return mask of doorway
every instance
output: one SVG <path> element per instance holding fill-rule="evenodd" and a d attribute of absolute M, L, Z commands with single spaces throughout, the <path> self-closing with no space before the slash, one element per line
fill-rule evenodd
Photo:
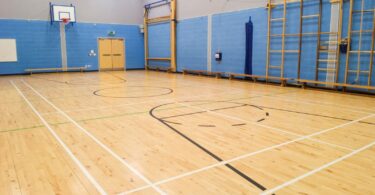
<path fill-rule="evenodd" d="M 125 43 L 124 39 L 120 38 L 99 38 L 99 61 L 100 71 L 113 70 L 125 70 L 126 68 L 125 51 Z"/>

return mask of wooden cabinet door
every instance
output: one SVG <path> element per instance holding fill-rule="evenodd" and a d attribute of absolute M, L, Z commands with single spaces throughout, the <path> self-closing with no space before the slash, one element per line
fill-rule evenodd
<path fill-rule="evenodd" d="M 112 49 L 113 65 L 113 69 L 116 70 L 121 70 L 125 69 L 125 61 L 124 44 L 124 40 L 122 39 L 113 39 L 112 42 Z"/>
<path fill-rule="evenodd" d="M 100 70 L 112 70 L 113 68 L 112 49 L 112 41 L 109 39 L 99 39 L 99 58 Z"/>

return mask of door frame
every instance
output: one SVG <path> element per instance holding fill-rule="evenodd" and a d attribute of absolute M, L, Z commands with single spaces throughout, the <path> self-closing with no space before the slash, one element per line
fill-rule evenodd
<path fill-rule="evenodd" d="M 101 55 L 99 42 L 104 39 L 105 40 L 123 40 L 124 42 L 124 48 L 123 46 L 124 50 L 123 52 L 124 54 L 124 67 L 120 69 L 113 69 L 113 68 L 109 70 L 122 70 L 126 71 L 126 66 L 127 68 L 126 64 L 127 60 L 126 62 L 126 39 L 122 37 L 98 37 L 97 40 L 98 61 L 98 71 L 108 71 L 108 69 L 101 69 L 100 60 Z"/>

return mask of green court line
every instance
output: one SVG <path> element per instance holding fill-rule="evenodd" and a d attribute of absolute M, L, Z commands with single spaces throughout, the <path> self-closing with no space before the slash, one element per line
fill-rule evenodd
<path fill-rule="evenodd" d="M 117 118 L 117 117 L 133 115 L 144 114 L 148 113 L 148 111 L 142 111 L 144 112 L 139 112 L 127 113 L 116 115 L 105 116 L 101 117 L 91 118 L 79 120 L 76 122 L 83 122 L 96 120 L 105 119 Z M 45 127 L 43 126 L 32 126 L 34 127 L 21 128 L 6 130 L 1 130 L 0 133 L 11 132 L 19 131 L 23 131 L 30 130 L 42 127 Z M 48 124 L 56 126 L 59 125 L 68 124 L 71 122 L 60 122 L 58 123 L 50 123 Z M 159 110 L 169 110 L 179 108 L 185 106 L 179 106 L 177 107 L 162 109 Z"/>
<path fill-rule="evenodd" d="M 125 116 L 145 114 L 149 113 L 149 111 L 143 111 L 141 112 L 137 112 L 127 113 L 116 115 L 112 115 L 99 117 L 84 119 L 76 121 L 78 122 L 84 122 L 97 120 L 106 119 L 118 118 L 119 117 Z M 230 101 L 240 100 L 245 99 L 249 99 L 263 97 L 277 95 L 279 95 L 287 93 L 292 93 L 290 92 L 281 92 L 283 93 L 272 94 L 258 95 L 251 97 L 242 98 L 232 99 L 221 100 L 219 101 L 202 103 L 198 104 L 194 104 L 194 106 L 198 106 L 203 105 L 213 104 L 221 101 L 231 103 Z M 159 111 L 172 110 L 185 107 L 186 106 L 175 106 L 175 107 L 160 109 L 156 110 Z M 50 125 L 58 125 L 67 124 L 71 122 L 62 122 L 60 123 L 54 123 Z"/>
<path fill-rule="evenodd" d="M 45 126 L 40 125 L 42 126 L 35 126 L 23 128 L 19 128 L 6 130 L 0 130 L 0 134 L 1 133 L 11 132 L 22 131 L 30 130 L 43 127 Z"/>
<path fill-rule="evenodd" d="M 106 119 L 116 118 L 118 117 L 134 115 L 146 114 L 150 112 L 148 111 L 144 111 L 140 112 L 124 113 L 123 114 L 115 115 L 104 116 L 100 117 L 90 118 L 79 120 L 76 122 L 84 122 L 97 120 Z M 170 110 L 180 108 L 185 106 L 177 106 L 179 107 L 177 107 L 161 109 L 158 110 Z M 58 123 L 53 123 L 50 125 L 61 125 L 71 123 L 69 122 L 62 122 Z"/>
<path fill-rule="evenodd" d="M 148 111 L 143 111 L 141 112 L 123 113 L 123 114 L 104 116 L 79 120 L 76 122 L 84 122 L 97 120 L 106 119 L 116 118 L 118 117 L 135 115 L 146 114 L 150 112 Z M 294 93 L 292 92 L 281 92 L 283 93 L 270 94 L 258 95 L 250 97 L 241 98 L 233 99 L 229 99 L 211 102 L 202 103 L 198 104 L 194 104 L 194 106 L 206 105 L 213 104 L 219 102 L 225 102 L 232 103 L 229 101 L 241 100 L 246 99 L 250 99 L 262 97 L 278 95 L 290 93 Z M 1 130 L 0 133 L 10 132 L 23 131 L 32 130 L 37 128 L 44 127 L 44 126 L 40 125 L 42 126 L 36 126 L 24 128 L 20 128 L 7 130 Z M 175 106 L 175 107 L 160 109 L 156 110 L 159 111 L 172 110 L 185 107 L 186 106 Z M 48 124 L 56 126 L 59 125 L 68 124 L 71 122 L 61 122 L 59 123 L 50 123 Z M 171 102 L 174 103 L 176 102 Z"/>

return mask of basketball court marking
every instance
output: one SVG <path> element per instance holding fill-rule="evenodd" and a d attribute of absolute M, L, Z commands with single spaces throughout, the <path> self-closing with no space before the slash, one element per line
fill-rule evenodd
<path fill-rule="evenodd" d="M 348 154 L 337 159 L 326 164 L 307 173 L 295 178 L 276 187 L 266 191 L 263 193 L 261 193 L 261 195 L 272 194 L 277 191 L 288 186 L 293 184 L 301 180 L 314 174 L 331 166 L 347 159 L 357 154 L 374 146 L 375 146 L 375 141 L 371 143 Z"/>
<path fill-rule="evenodd" d="M 105 195 L 107 194 L 103 188 L 96 180 L 88 171 L 82 163 L 75 157 L 73 153 L 68 147 L 62 140 L 48 123 L 41 115 L 27 98 L 23 93 L 15 84 L 12 80 L 10 81 L 13 86 L 25 101 L 33 111 L 39 118 L 43 124 L 49 131 L 56 140 L 62 147 L 68 155 L 79 168 L 85 176 L 98 191 L 100 194 Z"/>
<path fill-rule="evenodd" d="M 64 111 L 66 112 L 83 111 L 88 110 L 105 109 L 105 108 L 120 107 L 130 105 L 145 104 L 143 103 L 157 102 L 167 100 L 173 100 L 176 98 L 169 98 L 165 99 L 158 99 L 147 101 L 140 102 L 134 103 L 130 103 L 117 105 L 111 106 L 95 107 L 83 109 L 76 109 Z M 221 92 L 221 93 L 205 95 L 196 95 L 183 97 L 186 98 L 203 97 L 209 97 L 217 95 L 226 94 L 228 94 L 228 92 Z M 193 87 L 195 86 L 188 84 L 190 85 L 184 85 L 181 87 Z M 51 113 L 53 114 L 57 112 L 47 112 L 43 115 Z M 278 95 L 276 94 L 269 94 L 272 95 Z M 217 88 L 216 88 L 216 89 L 220 90 Z M 237 93 L 233 93 L 236 94 L 238 94 Z M 209 88 L 211 87 L 206 87 Z M 242 92 L 244 91 L 240 91 Z M 78 95 L 77 97 L 79 97 Z"/>
<path fill-rule="evenodd" d="M 254 122 L 245 120 L 240 118 L 234 117 L 227 115 L 223 117 L 229 118 L 243 122 L 248 123 L 248 122 L 262 127 L 281 132 L 291 135 L 299 137 L 302 137 L 303 135 L 291 132 L 291 131 L 279 129 L 280 128 L 275 128 L 270 126 L 258 124 L 262 121 L 266 119 L 262 119 L 259 121 Z M 342 146 L 334 144 L 320 140 L 319 139 L 309 138 L 309 140 L 321 143 L 335 147 L 341 148 L 347 150 L 352 151 L 354 150 L 343 146 Z M 223 114 L 221 113 L 214 112 L 217 110 L 219 109 L 213 110 L 205 110 L 199 107 L 195 107 L 199 105 L 194 106 L 194 108 L 195 108 L 203 110 L 195 113 L 200 113 L 213 112 L 217 113 L 218 114 Z M 353 120 L 348 119 L 334 118 L 332 119 L 340 120 L 351 121 Z M 237 102 L 232 102 L 232 100 L 229 100 L 225 101 L 216 101 L 218 102 L 222 102 L 235 103 Z M 244 105 L 257 107 L 260 108 L 264 108 L 261 106 L 257 106 L 248 104 L 244 104 Z M 314 115 L 315 116 L 328 118 L 333 118 L 328 116 Z M 162 119 L 173 118 L 171 117 L 167 117 L 165 118 L 160 118 Z M 187 104 L 182 105 L 187 108 Z M 301 114 L 309 114 L 307 113 L 298 113 Z M 365 124 L 369 124 L 373 125 L 372 123 L 367 123 Z M 198 104 L 201 105 L 207 105 L 205 104 Z M 188 107 L 192 107 L 193 106 L 188 106 Z M 174 102 L 177 103 L 179 102 Z M 172 116 L 175 117 L 177 116 Z"/>
<path fill-rule="evenodd" d="M 288 99 L 280 97 L 274 96 L 266 96 L 275 99 L 281 100 L 282 101 L 298 103 L 312 105 L 316 105 L 330 107 L 338 107 L 338 106 L 342 109 L 348 110 L 348 111 L 360 113 L 365 114 L 370 114 L 375 111 L 365 108 L 360 108 L 361 110 L 358 109 L 358 107 L 344 106 L 334 104 L 324 103 L 309 101 L 301 101 Z M 297 92 L 290 92 L 293 93 L 299 93 Z M 249 99 L 247 98 L 242 98 L 245 99 Z M 365 110 L 367 111 L 362 111 Z"/>
<path fill-rule="evenodd" d="M 115 105 L 111 106 L 93 107 L 86 108 L 80 109 L 65 110 L 66 113 L 71 112 L 76 112 L 94 110 L 98 110 L 112 108 L 124 107 L 125 106 L 138 105 L 156 102 L 164 102 L 173 101 L 177 98 L 167 98 L 163 99 L 157 99 L 139 102 L 130 103 Z M 229 94 L 226 92 L 221 92 L 221 93 L 202 95 L 186 96 L 183 98 L 191 98 L 206 97 L 210 97 L 225 94 Z M 55 114 L 59 112 L 46 112 L 44 113 L 41 114 L 44 115 Z M 279 94 L 275 94 L 273 95 L 277 95 Z M 235 95 L 236 93 L 232 94 Z"/>
<path fill-rule="evenodd" d="M 106 90 L 116 89 L 120 89 L 122 87 L 117 87 L 105 88 L 98 90 L 94 91 L 93 93 L 95 96 L 111 98 L 122 98 L 126 99 L 143 98 L 158 97 L 168 95 L 173 93 L 174 91 L 173 89 L 164 87 L 148 86 L 126 86 L 126 88 L 143 88 L 142 92 L 145 89 L 154 89 L 165 90 L 167 91 L 159 94 L 142 96 L 117 96 L 103 95 L 99 93 Z M 142 90 L 138 90 L 137 92 L 141 91 Z"/>
<path fill-rule="evenodd" d="M 71 83 L 68 81 L 63 81 L 55 80 L 46 78 L 31 76 L 27 78 L 29 78 L 37 80 L 43 80 L 45 81 L 57 83 L 66 85 L 67 87 L 71 87 L 73 86 L 77 88 L 87 88 L 89 86 L 103 85 L 106 86 L 113 86 L 125 83 L 125 82 L 112 83 L 108 83 L 102 84 L 104 83 L 99 84 L 81 83 Z M 49 88 L 53 88 L 52 86 Z"/>
<path fill-rule="evenodd" d="M 340 147 L 343 149 L 352 151 L 352 149 L 345 147 L 336 145 L 326 142 L 324 142 L 320 140 L 312 138 L 309 139 L 309 140 L 321 143 L 330 145 L 336 147 Z M 299 134 L 298 134 L 287 131 L 289 135 L 290 134 L 299 137 L 304 136 Z M 345 119 L 337 118 L 333 118 L 333 119 L 349 121 L 353 121 L 350 119 Z M 102 117 L 105 118 L 111 118 L 119 116 L 124 116 L 122 115 L 113 115 L 115 116 Z M 216 102 L 211 102 L 209 103 L 203 103 L 195 106 L 202 105 L 212 104 Z M 146 111 L 144 112 L 138 112 L 133 114 L 136 114 L 149 113 Z M 228 100 L 224 101 L 216 101 L 219 102 L 229 102 L 229 104 L 231 100 Z M 91 119 L 85 119 L 83 120 L 78 120 L 78 122 L 90 120 Z M 332 118 L 330 117 L 317 115 L 315 115 L 321 117 Z M 170 108 L 167 110 L 172 109 L 176 109 L 181 108 L 179 107 L 175 107 L 177 108 Z M 173 104 L 177 102 L 171 102 L 173 103 L 169 103 L 169 104 Z M 102 119 L 100 118 L 94 118 L 94 120 L 97 119 Z M 299 113 L 302 114 L 309 114 L 307 113 Z M 360 123 L 364 123 L 366 122 L 358 122 Z M 371 124 L 373 123 L 365 123 L 367 124 Z M 205 112 L 206 111 L 202 111 L 201 113 Z M 269 127 L 267 128 L 273 128 L 271 127 L 267 126 Z M 186 106 L 181 106 L 181 107 L 185 107 Z M 216 110 L 212 110 L 210 111 L 214 111 Z M 280 131 L 280 130 L 281 129 L 277 130 Z M 128 113 L 131 114 L 133 113 Z M 163 119 L 165 119 L 164 117 Z M 284 131 L 286 131 L 285 129 Z"/>
<path fill-rule="evenodd" d="M 66 113 L 71 112 L 76 112 L 93 110 L 97 110 L 111 108 L 115 108 L 134 105 L 139 105 L 148 103 L 159 102 L 164 102 L 173 101 L 177 99 L 175 98 L 166 98 L 164 99 L 157 99 L 146 101 L 131 103 L 122 104 L 110 106 L 94 107 L 85 108 L 81 109 L 77 109 L 67 110 L 65 111 Z M 229 93 L 227 92 L 222 92 L 218 93 L 202 95 L 184 96 L 183 99 L 195 98 L 204 97 L 212 97 L 224 94 L 224 95 Z M 264 96 L 270 97 L 275 95 L 279 95 L 291 93 L 296 93 L 294 92 L 281 92 L 279 93 L 261 94 L 251 97 L 247 97 L 246 99 L 256 98 L 261 97 L 266 97 Z M 46 112 L 44 113 L 41 114 L 44 115 L 59 113 L 57 112 Z M 231 95 L 235 95 L 239 93 L 244 93 L 242 92 L 234 92 L 236 93 L 231 93 Z M 238 98 L 241 99 L 245 99 L 243 98 Z M 238 99 L 233 99 L 236 100 Z"/>
<path fill-rule="evenodd" d="M 375 112 L 375 110 L 370 109 L 361 107 L 360 109 L 362 109 L 367 111 L 369 112 L 361 111 L 357 107 L 345 105 L 339 105 L 331 103 L 324 102 L 322 103 L 313 101 L 309 101 L 311 100 L 305 102 L 296 100 L 290 100 L 285 98 L 272 96 L 274 97 L 271 98 L 283 99 L 282 100 L 294 102 L 301 103 L 318 105 L 322 105 L 323 104 L 329 106 L 336 106 L 345 107 L 356 112 L 360 112 L 368 114 Z M 209 88 L 216 89 L 228 89 L 232 91 L 235 90 L 240 92 L 244 92 L 247 90 L 245 89 L 235 89 L 228 87 L 222 86 L 221 88 L 211 87 Z M 304 91 L 302 90 L 294 90 L 291 92 L 288 93 L 299 93 Z M 195 77 L 197 77 L 193 75 L 189 75 L 187 76 Z M 271 86 L 276 87 L 278 86 L 272 85 L 268 85 Z M 199 82 L 194 82 L 201 85 Z M 313 89 L 306 89 L 311 91 Z M 239 81 L 241 81 L 240 79 Z M 304 90 L 306 90 L 305 88 Z M 340 94 L 339 92 L 338 94 Z"/>
<path fill-rule="evenodd" d="M 97 85 L 101 85 L 99 84 L 80 83 L 74 83 L 70 81 L 62 81 L 56 80 L 45 78 L 33 76 L 31 74 L 30 78 L 35 79 L 43 80 L 57 83 L 61 84 L 65 84 L 71 86 L 78 86 L 87 87 L 89 85 L 93 86 Z M 106 85 L 116 85 L 126 83 L 124 82 L 120 82 L 116 83 L 109 83 Z"/>
<path fill-rule="evenodd" d="M 281 92 L 279 93 L 264 94 L 264 95 L 260 94 L 256 96 L 250 97 L 246 97 L 235 99 L 232 100 L 241 100 L 257 98 L 262 97 L 268 97 L 281 100 L 283 101 L 292 102 L 311 105 L 327 106 L 331 107 L 335 107 L 339 106 L 342 109 L 348 110 L 348 111 L 360 113 L 365 114 L 370 114 L 372 113 L 370 109 L 362 108 L 360 109 L 365 110 L 369 110 L 367 111 L 363 111 L 357 110 L 358 108 L 354 107 L 337 105 L 333 104 L 325 103 L 321 103 L 310 101 L 303 102 L 305 101 L 291 100 L 284 98 L 275 96 L 280 95 L 294 93 L 299 93 L 297 92 Z M 76 112 L 93 110 L 97 110 L 104 109 L 121 107 L 133 105 L 137 105 L 155 102 L 160 102 L 172 100 L 175 100 L 175 98 L 168 98 L 166 99 L 158 99 L 133 103 L 122 104 L 110 106 L 94 107 L 79 109 L 66 110 L 65 112 L 67 113 L 72 112 Z M 220 93 L 206 95 L 190 96 L 183 97 L 186 98 L 209 97 L 225 94 L 228 94 L 228 92 L 224 92 Z M 44 115 L 55 114 L 59 112 L 46 112 L 40 114 Z M 237 92 L 230 94 L 233 95 L 240 93 L 244 93 L 242 92 Z"/>
<path fill-rule="evenodd" d="M 186 140 L 197 147 L 210 156 L 219 162 L 223 162 L 223 159 L 216 154 L 215 154 L 211 151 L 200 144 L 193 139 L 186 135 L 176 128 L 175 128 L 167 123 L 167 121 L 163 120 L 166 118 L 161 118 L 154 115 L 154 111 L 163 106 L 170 105 L 172 104 L 164 104 L 153 108 L 149 112 L 152 117 L 157 120 L 161 123 L 163 124 Z M 267 190 L 266 189 L 263 185 L 253 179 L 236 168 L 229 164 L 225 164 L 225 166 L 241 177 L 246 180 L 254 186 L 263 191 Z M 199 113 L 206 113 L 206 111 L 202 111 L 204 112 L 196 112 Z M 183 115 L 179 115 L 177 116 L 181 116 Z M 169 118 L 171 117 L 166 117 Z"/>
<path fill-rule="evenodd" d="M 326 115 L 317 114 L 304 112 L 291 110 L 276 108 L 264 106 L 260 106 L 260 107 L 272 110 L 276 110 L 286 112 L 300 114 L 312 116 L 316 116 L 326 118 L 338 120 L 347 121 L 352 121 L 352 119 L 345 118 L 339 117 L 330 116 Z M 367 122 L 363 122 L 361 121 L 357 123 L 362 123 L 371 125 L 375 125 L 375 123 Z M 366 114 L 370 114 L 372 113 L 368 113 Z"/>
<path fill-rule="evenodd" d="M 121 157 L 114 152 L 108 147 L 104 144 L 88 131 L 80 125 L 74 120 L 64 112 L 56 106 L 46 98 L 37 91 L 30 85 L 25 81 L 23 79 L 22 82 L 36 94 L 55 109 L 62 115 L 78 128 L 83 132 L 101 147 L 124 165 L 136 175 L 140 178 L 146 183 L 150 185 L 153 189 L 157 191 L 159 194 L 166 195 L 166 193 L 162 191 L 159 187 L 155 186 L 152 182 L 143 175 L 140 172 L 127 162 Z"/>
<path fill-rule="evenodd" d="M 219 87 L 215 87 L 211 86 L 213 84 L 211 83 L 202 83 L 198 81 L 184 80 L 184 82 L 192 83 L 191 85 L 195 86 L 194 87 L 198 84 L 200 86 L 204 86 L 208 88 L 219 90 L 227 89 L 227 90 L 243 92 L 247 92 L 248 89 L 240 89 L 224 86 Z M 186 76 L 194 78 L 200 78 L 204 79 L 207 78 L 212 79 L 219 80 L 221 79 L 216 79 L 212 77 L 201 77 L 193 75 L 183 75 L 184 77 Z M 154 81 L 167 82 L 169 83 L 170 81 L 169 79 L 157 78 L 158 79 L 153 78 L 150 80 Z M 291 88 L 287 89 L 290 91 L 298 92 L 296 93 L 300 92 L 300 90 Z M 273 87 L 280 87 L 277 85 L 268 85 L 266 86 Z M 253 84 L 249 86 L 251 86 L 256 83 L 246 83 L 249 84 Z M 242 80 L 237 80 L 240 81 Z M 293 92 L 288 92 L 291 93 Z M 119 76 L 118 78 L 120 78 Z M 253 90 L 252 92 L 254 92 Z"/>
<path fill-rule="evenodd" d="M 375 110 L 373 110 L 366 108 L 360 107 L 361 110 L 358 109 L 358 107 L 349 106 L 345 105 L 339 105 L 331 103 L 323 102 L 317 102 L 309 100 L 305 101 L 291 100 L 284 98 L 280 97 L 276 97 L 274 96 L 270 98 L 279 99 L 284 101 L 295 102 L 305 104 L 318 105 L 322 106 L 322 105 L 334 107 L 338 107 L 353 111 L 354 112 L 362 113 L 367 114 L 371 114 L 369 113 L 375 112 Z M 362 110 L 366 110 L 367 111 L 362 111 Z"/>
<path fill-rule="evenodd" d="M 306 101 L 290 100 L 285 98 L 273 96 L 269 96 L 272 98 L 279 99 L 287 101 L 300 103 L 317 105 L 336 106 L 340 106 L 341 108 L 345 107 L 345 109 L 351 110 L 351 111 L 360 113 L 369 114 L 370 114 L 375 111 L 375 110 L 370 109 L 361 107 L 360 109 L 368 111 L 369 112 L 361 111 L 357 107 L 345 105 L 339 105 L 331 103 L 324 102 L 324 103 L 317 102 L 309 100 L 310 101 Z M 210 84 L 205 84 L 205 86 L 212 89 L 216 89 L 218 90 L 223 89 L 227 89 L 233 91 L 233 90 L 238 91 L 238 93 L 242 92 L 246 92 L 246 89 L 234 89 L 230 87 L 227 87 L 223 86 L 220 88 L 213 87 L 211 86 L 206 86 Z M 302 91 L 304 90 L 294 90 L 287 93 L 287 94 L 304 92 Z M 202 86 L 202 84 L 198 82 L 194 81 L 188 81 L 196 84 L 198 84 Z M 184 75 L 187 76 L 195 77 L 197 76 L 191 75 Z M 278 86 L 270 85 L 269 86 L 277 87 Z M 312 89 L 308 89 L 306 90 L 310 90 Z"/>
<path fill-rule="evenodd" d="M 199 109 L 208 113 L 212 113 L 210 114 L 221 116 L 229 119 L 236 120 L 242 122 L 250 123 L 258 126 L 266 128 L 272 130 L 284 133 L 295 136 L 299 137 L 303 137 L 305 136 L 296 133 L 290 132 L 290 131 L 277 128 L 266 125 L 260 124 L 257 122 L 249 121 L 236 117 L 216 112 L 211 110 L 207 110 L 196 106 L 192 106 L 187 104 L 181 103 L 177 103 L 188 107 L 198 109 Z M 325 144 L 351 151 L 353 151 L 352 149 L 334 144 L 312 138 L 309 137 L 308 139 L 312 141 Z"/>
<path fill-rule="evenodd" d="M 242 122 L 249 122 L 258 126 L 281 132 L 291 135 L 298 136 L 296 137 L 301 137 L 304 135 L 293 133 L 289 131 L 276 128 L 265 125 L 260 124 L 255 122 L 247 121 L 236 117 L 228 116 L 230 115 L 225 115 L 224 117 L 228 118 L 228 117 L 232 119 L 241 121 Z M 335 147 L 341 148 L 347 150 L 352 151 L 352 149 L 342 146 L 337 145 L 312 138 L 308 138 L 309 140 L 321 143 Z M 211 111 L 208 112 L 218 115 L 217 114 L 224 116 L 223 115 L 223 114 Z M 266 94 L 267 95 L 261 95 L 257 97 L 271 96 L 270 95 Z M 185 106 L 192 107 L 189 105 L 185 104 L 181 104 L 181 105 L 187 107 Z M 193 97 L 201 97 L 206 95 L 201 95 L 203 96 L 190 96 Z M 271 94 L 272 97 L 272 95 L 278 95 L 277 93 L 275 94 Z M 193 107 L 195 108 L 202 109 L 199 107 Z M 283 92 L 285 93 L 280 93 L 282 94 L 287 93 L 289 92 Z M 158 101 L 156 100 L 152 101 L 150 102 Z M 179 103 L 177 102 L 171 102 L 174 103 Z M 212 96 L 214 95 L 209 95 Z M 139 104 L 141 103 L 136 103 Z M 294 93 L 293 91 L 292 93 Z M 219 94 L 221 94 L 220 92 Z M 225 92 L 224 94 L 226 94 Z M 241 99 L 243 99 L 242 97 Z M 205 109 L 204 111 L 206 111 Z"/>
<path fill-rule="evenodd" d="M 24 128 L 20 128 L 10 129 L 0 130 L 0 133 L 12 132 L 19 131 L 24 131 L 38 128 L 43 127 L 45 126 L 41 125 L 39 126 L 33 126 Z"/>
<path fill-rule="evenodd" d="M 330 164 L 331 164 L 331 165 L 328 166 L 331 166 L 332 164 L 331 163 L 327 163 L 326 165 L 324 165 L 316 169 L 321 169 L 315 172 L 311 174 L 313 174 L 323 169 L 320 168 L 327 165 L 327 164 Z M 341 157 L 333 161 L 336 162 L 336 161 L 339 162 L 343 160 L 337 161 L 338 160 L 343 158 Z M 355 150 L 349 149 L 353 152 L 349 153 L 351 154 L 357 151 L 358 150 Z M 342 157 L 346 157 L 348 158 L 351 156 L 346 155 Z M 311 172 L 316 171 L 314 170 L 307 173 L 303 175 L 305 175 L 310 173 Z M 295 180 L 294 178 L 293 180 L 286 182 L 284 183 L 288 183 Z M 152 187 L 149 185 L 147 185 L 147 188 Z M 270 189 L 272 190 L 276 189 L 274 188 Z M 264 192 L 268 192 L 270 193 L 272 192 L 266 191 Z M 339 106 L 337 105 L 331 105 L 334 106 Z M 363 149 L 362 151 L 366 149 L 368 148 Z M 364 112 L 362 113 L 366 113 L 368 112 Z M 373 116 L 369 116 L 367 117 L 371 117 Z M 298 182 L 296 181 L 292 183 Z M 317 106 L 317 103 L 313 103 L 316 104 Z M 361 147 L 359 150 L 362 149 Z M 249 97 L 252 98 L 254 97 Z M 279 97 L 274 97 L 277 98 Z M 284 98 L 279 98 L 282 99 Z M 114 106 L 109 106 L 112 107 Z M 361 121 L 356 121 L 359 122 Z M 344 160 L 347 158 L 343 159 Z M 241 92 L 243 92 L 242 90 Z M 303 103 L 302 101 L 301 103 Z M 57 113 L 59 113 L 58 111 Z M 363 118 L 362 120 L 364 120 Z M 354 122 L 353 120 L 352 122 Z M 371 147 L 370 145 L 369 147 Z M 353 155 L 355 155 L 354 153 Z M 284 185 L 283 183 L 282 185 Z M 128 192 L 130 192 L 129 190 Z"/>
<path fill-rule="evenodd" d="M 269 97 L 274 98 L 270 96 L 279 95 L 277 94 L 272 94 L 267 97 Z M 144 101 L 147 102 L 153 102 L 158 100 L 152 100 L 150 101 Z M 134 103 L 132 104 L 123 104 L 126 105 L 133 105 L 138 103 Z M 109 106 L 107 107 L 112 108 L 116 107 L 118 106 Z M 264 96 L 268 96 L 266 95 L 262 95 L 261 97 Z M 278 99 L 280 98 L 276 97 L 274 97 Z M 201 95 L 204 96 L 208 96 L 206 95 Z M 255 98 L 253 97 L 248 97 L 251 98 Z M 87 110 L 85 109 L 80 109 L 83 110 Z M 240 99 L 244 99 L 246 98 L 242 98 Z M 52 113 L 56 113 L 58 112 L 54 112 Z M 195 96 L 190 96 L 193 97 Z M 300 102 L 303 103 L 305 102 Z M 95 109 L 97 108 L 92 108 Z M 282 94 L 281 92 L 280 94 Z M 196 97 L 198 97 L 197 95 Z M 68 110 L 67 112 L 69 112 Z M 47 112 L 46 114 L 48 114 Z"/>
<path fill-rule="evenodd" d="M 347 123 L 346 123 L 327 129 L 308 135 L 297 138 L 293 140 L 272 146 L 253 152 L 236 157 L 229 160 L 227 160 L 214 164 L 205 167 L 192 171 L 166 179 L 153 183 L 155 185 L 159 185 L 173 181 L 179 179 L 189 176 L 214 168 L 237 161 L 256 155 L 261 153 L 293 143 L 307 139 L 311 138 L 311 137 L 325 133 L 339 128 L 347 126 L 366 119 L 371 118 L 375 116 L 375 114 L 371 114 L 371 115 L 366 116 Z M 129 194 L 143 190 L 148 188 L 152 186 L 149 185 L 144 185 L 146 186 L 140 187 L 120 194 Z"/>

